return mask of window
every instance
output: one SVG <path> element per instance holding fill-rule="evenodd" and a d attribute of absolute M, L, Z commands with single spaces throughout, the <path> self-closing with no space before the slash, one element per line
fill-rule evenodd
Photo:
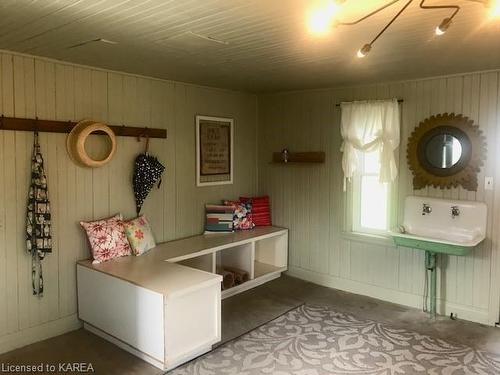
<path fill-rule="evenodd" d="M 360 162 L 359 165 L 360 169 L 352 179 L 352 231 L 357 232 L 376 234 L 381 234 L 390 229 L 390 205 L 391 183 L 379 183 L 379 152 L 373 152 L 371 153 L 359 153 Z"/>

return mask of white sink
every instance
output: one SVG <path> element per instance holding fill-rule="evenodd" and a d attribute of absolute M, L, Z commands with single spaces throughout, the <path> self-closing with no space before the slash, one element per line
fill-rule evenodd
<path fill-rule="evenodd" d="M 446 245 L 458 246 L 462 248 L 473 248 L 485 239 L 487 220 L 487 206 L 481 202 L 439 199 L 413 196 L 408 196 L 405 201 L 404 216 L 404 222 L 390 233 L 398 245 L 408 246 L 411 240 Z M 438 252 L 455 253 L 455 251 L 441 251 L 437 248 L 432 251 Z M 428 212 L 424 212 L 424 207 L 429 207 Z M 422 245 L 422 250 L 431 250 Z M 452 215 L 453 207 L 456 215 Z"/>
<path fill-rule="evenodd" d="M 425 264 L 426 272 L 430 272 L 430 280 L 428 286 L 428 292 L 430 299 L 430 317 L 436 317 L 436 300 L 438 256 L 444 254 L 456 256 L 463 256 L 469 254 L 479 243 L 485 239 L 487 219 L 487 206 L 481 202 L 437 199 L 413 196 L 408 196 L 405 201 L 404 214 L 404 220 L 398 229 L 391 231 L 396 245 L 425 251 Z"/>

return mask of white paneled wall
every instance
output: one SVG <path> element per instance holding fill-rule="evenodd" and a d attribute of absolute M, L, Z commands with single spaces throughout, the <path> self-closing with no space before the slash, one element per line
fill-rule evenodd
<path fill-rule="evenodd" d="M 500 142 L 499 113 L 499 72 L 482 73 L 369 86 L 261 95 L 258 101 L 254 95 L 147 78 L 79 66 L 0 51 L 0 113 L 9 116 L 65 120 L 93 119 L 115 124 L 167 128 L 168 140 L 151 139 L 150 149 L 167 165 L 161 188 L 152 190 L 143 210 L 151 220 L 158 242 L 199 233 L 202 229 L 204 203 L 260 192 L 271 195 L 274 223 L 290 228 L 290 274 L 337 288 L 417 307 L 421 307 L 424 278 L 423 253 L 417 250 L 394 247 L 389 240 L 360 238 L 343 233 L 346 201 L 342 186 L 339 121 L 341 112 L 334 105 L 343 100 L 396 97 L 403 98 L 402 114 L 403 124 L 397 199 L 398 217 L 402 216 L 402 200 L 410 194 L 486 201 L 489 208 L 488 240 L 468 257 L 446 257 L 442 259 L 439 283 L 440 312 L 456 312 L 459 317 L 491 324 L 498 318 L 499 285 L 497 248 L 500 207 L 500 190 L 485 191 L 482 182 L 485 176 L 496 176 L 496 186 L 500 186 Z M 29 178 L 29 165 L 33 137 L 30 132 L 0 131 L 0 352 L 78 327 L 76 316 L 75 260 L 88 257 L 87 243 L 78 222 L 121 212 L 131 218 L 135 212 L 131 183 L 133 159 L 145 146 L 132 138 L 119 137 L 117 154 L 111 163 L 101 169 L 86 169 L 77 166 L 67 157 L 64 134 L 41 134 L 40 139 L 46 165 L 53 216 L 54 252 L 44 260 L 45 296 L 40 300 L 31 293 L 30 258 L 24 250 L 25 207 Z M 465 114 L 478 123 L 488 139 L 488 157 L 479 177 L 480 190 L 473 194 L 460 188 L 444 191 L 430 188 L 414 192 L 406 162 L 406 140 L 417 123 L 430 115 L 447 111 Z M 235 118 L 235 184 L 200 188 L 195 187 L 195 142 L 194 117 L 197 113 Z M 299 151 L 326 150 L 327 158 L 325 165 L 274 165 L 269 163 L 272 153 L 285 147 Z M 89 140 L 89 150 L 102 153 L 103 145 L 98 136 Z"/>
<path fill-rule="evenodd" d="M 441 257 L 438 297 L 442 314 L 457 313 L 460 318 L 492 324 L 498 319 L 498 304 L 499 290 L 496 236 L 500 222 L 496 216 L 499 211 L 499 199 L 495 200 L 495 191 L 484 191 L 484 176 L 496 176 L 496 187 L 500 184 L 499 159 L 500 117 L 499 72 L 489 72 L 404 82 L 337 89 L 315 90 L 263 95 L 259 96 L 259 192 L 271 194 L 274 224 L 290 228 L 290 274 L 336 288 L 421 308 L 424 285 L 424 252 L 416 250 L 395 247 L 390 240 L 374 240 L 344 233 L 345 221 L 346 194 L 342 190 L 340 119 L 340 109 L 334 105 L 344 100 L 371 99 L 395 97 L 405 99 L 402 108 L 402 141 L 399 153 L 400 171 L 397 196 L 398 216 L 402 217 L 402 204 L 405 196 L 413 194 L 437 197 L 477 200 L 486 202 L 489 208 L 488 239 L 468 257 Z M 462 113 L 479 124 L 488 141 L 487 159 L 479 177 L 479 191 L 470 193 L 461 188 L 446 190 L 431 188 L 413 191 L 411 173 L 408 169 L 406 159 L 406 142 L 414 127 L 428 116 L 444 112 Z M 298 151 L 326 151 L 327 159 L 324 165 L 274 165 L 269 163 L 272 153 L 285 148 Z"/>
<path fill-rule="evenodd" d="M 151 221 L 157 240 L 162 241 L 200 233 L 203 227 L 204 203 L 255 193 L 256 187 L 256 99 L 254 95 L 145 78 L 62 63 L 0 51 L 0 113 L 9 116 L 64 120 L 94 119 L 114 124 L 167 128 L 168 140 L 151 139 L 150 150 L 167 166 L 161 188 L 153 190 L 146 201 L 143 211 Z M 45 295 L 40 299 L 31 294 L 31 258 L 25 251 L 24 233 L 26 204 L 33 135 L 28 132 L 0 131 L 0 352 L 77 327 L 75 260 L 89 257 L 86 241 L 78 222 L 122 212 L 127 218 L 135 215 L 135 207 L 131 184 L 133 160 L 145 145 L 132 138 L 118 137 L 118 151 L 112 162 L 100 169 L 87 169 L 76 166 L 67 155 L 64 134 L 41 133 L 40 138 L 47 174 L 53 221 L 53 253 L 44 259 Z M 235 176 L 233 185 L 199 188 L 195 186 L 195 114 L 231 117 L 235 119 Z M 103 148 L 98 136 L 89 141 L 89 148 L 96 152 Z"/>

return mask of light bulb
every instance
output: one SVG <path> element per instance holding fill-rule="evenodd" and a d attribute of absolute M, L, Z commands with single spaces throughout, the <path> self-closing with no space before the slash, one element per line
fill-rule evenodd
<path fill-rule="evenodd" d="M 371 45 L 369 44 L 365 44 L 362 48 L 358 50 L 357 55 L 358 58 L 363 58 L 369 53 L 371 49 Z"/>
<path fill-rule="evenodd" d="M 445 32 L 445 30 L 442 30 L 438 25 L 435 30 L 435 34 L 439 36 L 444 34 Z"/>
<path fill-rule="evenodd" d="M 435 32 L 436 35 L 439 36 L 443 35 L 447 30 L 451 24 L 451 18 L 444 18 L 440 25 L 436 27 Z"/>
<path fill-rule="evenodd" d="M 490 10 L 490 17 L 493 18 L 500 18 L 500 0 L 490 0 L 489 6 Z"/>
<path fill-rule="evenodd" d="M 309 18 L 308 23 L 310 32 L 314 34 L 319 35 L 325 34 L 331 29 L 334 22 L 335 17 L 340 9 L 340 7 L 336 1 L 329 1 L 320 7 L 319 7 L 311 12 Z"/>

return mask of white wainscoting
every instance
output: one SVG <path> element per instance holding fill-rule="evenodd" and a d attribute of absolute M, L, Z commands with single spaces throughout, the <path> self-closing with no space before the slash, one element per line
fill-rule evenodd
<path fill-rule="evenodd" d="M 143 209 L 152 224 L 158 242 L 200 233 L 203 227 L 204 204 L 254 193 L 256 189 L 256 99 L 254 95 L 153 79 L 90 68 L 0 51 L 0 114 L 19 117 L 64 120 L 78 120 L 89 118 L 115 124 L 167 128 L 168 140 L 151 139 L 150 149 L 166 166 L 161 189 L 153 189 Z M 136 215 L 131 183 L 133 160 L 145 145 L 132 138 L 119 137 L 117 153 L 111 163 L 100 169 L 87 169 L 76 166 L 66 154 L 66 134 L 41 133 L 40 138 L 46 169 L 53 216 L 53 253 L 44 259 L 45 295 L 41 300 L 31 294 L 31 258 L 25 253 L 25 215 L 33 134 L 27 132 L 0 131 L 0 352 L 79 327 L 76 317 L 76 260 L 89 257 L 86 240 L 77 222 L 107 216 L 121 211 L 127 218 Z M 195 114 L 229 117 L 235 119 L 235 173 L 233 185 L 195 188 Z M 103 146 L 95 136 L 88 145 L 95 152 L 102 151 Z"/>
<path fill-rule="evenodd" d="M 269 193 L 272 200 L 273 224 L 290 228 L 290 273 L 318 283 L 407 305 L 421 307 L 424 287 L 424 255 L 422 251 L 396 247 L 389 241 L 373 241 L 343 234 L 343 229 L 348 227 L 345 218 L 346 196 L 342 188 L 340 120 L 340 109 L 334 105 L 344 100 L 377 99 L 396 97 L 404 99 L 402 106 L 402 141 L 399 153 L 400 173 L 397 186 L 397 214 L 401 218 L 404 197 L 412 194 L 436 197 L 484 201 L 489 207 L 487 240 L 467 257 L 442 257 L 438 281 L 438 298 L 441 302 L 439 313 L 457 312 L 460 318 L 491 324 L 498 320 L 499 281 L 498 276 L 498 242 L 500 203 L 500 121 L 499 71 L 487 72 L 348 88 L 313 90 L 259 95 L 259 169 L 258 176 L 260 193 Z M 479 191 L 469 192 L 461 188 L 442 190 L 431 188 L 414 191 L 412 187 L 412 177 L 406 162 L 406 142 L 414 127 L 428 116 L 444 112 L 463 113 L 479 125 L 488 141 L 487 159 L 479 175 Z M 279 151 L 285 147 L 293 151 L 326 151 L 327 163 L 318 165 L 278 165 L 269 163 L 273 152 Z M 496 191 L 484 191 L 484 176 L 496 176 Z"/>

